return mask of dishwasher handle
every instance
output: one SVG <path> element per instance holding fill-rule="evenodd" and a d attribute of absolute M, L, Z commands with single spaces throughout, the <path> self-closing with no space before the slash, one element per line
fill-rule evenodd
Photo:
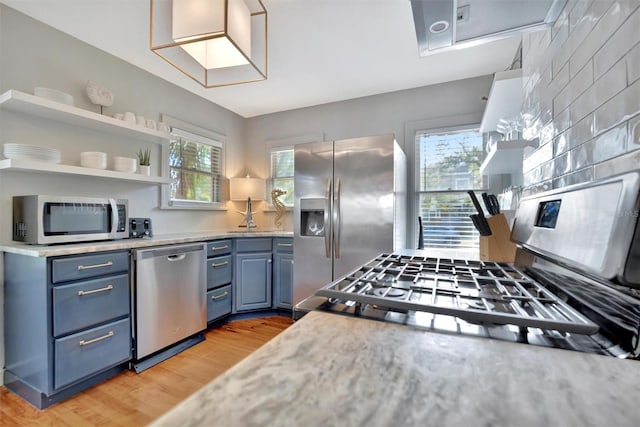
<path fill-rule="evenodd" d="M 205 252 L 205 244 L 189 244 L 185 245 L 172 245 L 164 247 L 156 247 L 145 249 L 133 250 L 133 259 L 138 260 L 161 257 L 167 257 L 167 260 L 172 261 L 178 261 L 185 258 L 188 253 L 195 252 Z"/>

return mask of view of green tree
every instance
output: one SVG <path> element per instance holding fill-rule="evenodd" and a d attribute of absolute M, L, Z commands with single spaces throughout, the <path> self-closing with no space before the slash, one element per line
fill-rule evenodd
<path fill-rule="evenodd" d="M 169 150 L 170 178 L 170 199 L 177 200 L 203 202 L 209 203 L 220 201 L 220 191 L 222 178 L 220 161 L 221 155 L 221 148 L 192 141 L 185 138 L 179 137 L 171 142 Z"/>
<path fill-rule="evenodd" d="M 425 247 L 473 248 L 478 246 L 478 234 L 468 216 L 476 212 L 466 191 L 482 188 L 482 178 L 479 172 L 479 168 L 483 160 L 482 135 L 477 132 L 466 131 L 457 133 L 439 134 L 421 134 L 417 136 L 420 163 L 419 172 L 419 215 L 423 217 Z"/>

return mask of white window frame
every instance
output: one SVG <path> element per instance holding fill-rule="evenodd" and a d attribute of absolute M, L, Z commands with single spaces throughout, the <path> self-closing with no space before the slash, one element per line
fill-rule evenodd
<path fill-rule="evenodd" d="M 270 206 L 273 206 L 273 201 L 271 197 L 271 192 L 273 189 L 273 185 L 275 178 L 272 174 L 272 154 L 285 151 L 294 151 L 294 145 L 289 146 L 284 146 L 272 147 L 269 153 L 269 169 L 268 190 L 269 194 L 268 195 L 268 201 Z M 294 175 L 292 174 L 291 176 L 281 177 L 276 177 L 282 179 L 284 178 L 294 180 Z M 293 204 L 290 206 L 286 206 L 287 209 L 293 209 Z"/>
<path fill-rule="evenodd" d="M 413 222 L 417 223 L 417 217 L 421 215 L 420 208 L 420 198 L 421 194 L 433 193 L 431 194 L 444 193 L 466 192 L 466 190 L 446 190 L 420 191 L 420 153 L 417 141 L 418 134 L 433 135 L 459 133 L 467 131 L 476 131 L 479 133 L 480 124 L 475 123 L 465 125 L 442 127 L 437 128 L 421 127 L 416 127 L 412 129 L 412 140 L 414 152 L 413 178 L 414 182 L 414 209 Z M 481 188 L 468 188 L 468 190 L 481 191 L 486 191 L 486 177 L 481 176 L 482 181 Z M 458 252 L 467 250 L 474 251 L 478 248 L 457 248 Z M 425 241 L 425 249 L 427 247 Z M 482 149 L 484 150 L 484 144 Z"/>
<path fill-rule="evenodd" d="M 295 149 L 295 145 L 299 144 L 324 141 L 324 133 L 316 133 L 312 134 L 309 134 L 287 137 L 279 139 L 273 139 L 265 141 L 265 169 L 268 175 L 267 182 L 267 197 L 270 210 L 273 210 L 274 208 L 271 198 L 272 185 L 273 181 L 271 174 L 271 153 L 275 151 L 282 151 L 288 149 Z M 292 210 L 293 206 L 287 208 L 287 210 Z"/>
<path fill-rule="evenodd" d="M 221 167 L 220 176 L 224 179 L 226 175 L 226 136 L 221 133 L 200 127 L 162 113 L 161 119 L 170 126 L 170 133 L 194 140 L 196 142 L 221 148 Z M 207 202 L 172 200 L 170 198 L 170 184 L 163 184 L 161 192 L 161 209 L 168 209 L 193 210 L 226 210 L 225 205 L 226 204 L 224 187 L 226 183 L 222 182 L 221 200 L 218 202 Z M 167 169 L 167 175 L 170 179 L 169 148 L 167 145 L 165 158 L 163 159 L 164 165 Z"/>

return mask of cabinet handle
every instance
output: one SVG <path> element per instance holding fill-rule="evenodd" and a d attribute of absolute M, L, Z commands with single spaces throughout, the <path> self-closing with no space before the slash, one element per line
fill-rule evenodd
<path fill-rule="evenodd" d="M 220 267 L 221 267 L 228 264 L 228 261 L 223 261 L 225 262 L 217 263 L 212 263 L 211 266 L 215 268 Z"/>
<path fill-rule="evenodd" d="M 112 261 L 108 261 L 108 262 L 100 264 L 89 265 L 85 266 L 86 265 L 80 265 L 76 268 L 80 271 L 92 269 L 97 268 L 108 267 L 113 266 L 113 262 Z"/>
<path fill-rule="evenodd" d="M 213 246 L 212 245 L 211 250 L 215 251 L 218 250 L 228 249 L 228 245 L 223 245 L 225 246 L 218 246 L 220 247 Z"/>
<path fill-rule="evenodd" d="M 285 247 L 291 247 L 294 245 L 291 243 L 279 243 L 276 245 L 280 246 Z"/>
<path fill-rule="evenodd" d="M 291 265 L 295 264 L 294 263 L 293 259 L 292 261 L 291 259 Z"/>
<path fill-rule="evenodd" d="M 80 346 L 84 346 L 92 344 L 103 340 L 113 336 L 115 335 L 113 331 L 109 331 L 108 333 L 100 337 L 85 341 L 86 340 L 81 340 L 79 343 Z"/>
<path fill-rule="evenodd" d="M 267 263 L 268 261 L 268 263 L 272 263 L 272 259 L 268 259 Z"/>
<path fill-rule="evenodd" d="M 77 294 L 79 296 L 89 295 L 91 294 L 103 292 L 112 290 L 113 289 L 113 285 L 108 285 L 108 286 L 101 288 L 88 291 L 78 291 Z"/>
<path fill-rule="evenodd" d="M 225 297 L 229 295 L 228 291 L 225 291 L 225 292 L 221 294 L 216 296 L 217 295 L 212 295 L 211 298 L 213 300 L 217 300 Z"/>

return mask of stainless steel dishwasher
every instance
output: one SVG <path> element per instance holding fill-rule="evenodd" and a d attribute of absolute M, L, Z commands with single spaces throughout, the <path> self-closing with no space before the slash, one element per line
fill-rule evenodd
<path fill-rule="evenodd" d="M 204 244 L 185 244 L 134 250 L 133 255 L 135 275 L 135 283 L 132 289 L 135 307 L 134 314 L 135 360 L 133 364 L 135 370 L 139 372 L 202 340 L 204 336 L 192 337 L 206 328 L 206 253 Z"/>

